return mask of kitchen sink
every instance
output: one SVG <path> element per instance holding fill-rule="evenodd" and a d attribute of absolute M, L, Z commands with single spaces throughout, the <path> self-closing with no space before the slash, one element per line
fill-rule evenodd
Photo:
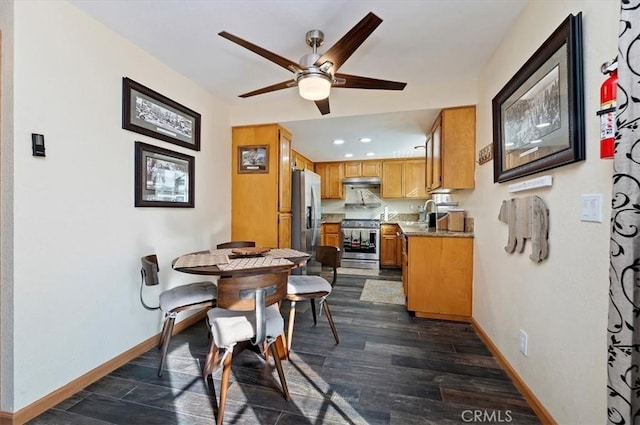
<path fill-rule="evenodd" d="M 425 230 L 429 229 L 428 223 L 423 222 L 419 221 L 405 221 L 400 223 L 401 227 L 403 226 L 406 227 L 417 228 L 421 230 Z"/>

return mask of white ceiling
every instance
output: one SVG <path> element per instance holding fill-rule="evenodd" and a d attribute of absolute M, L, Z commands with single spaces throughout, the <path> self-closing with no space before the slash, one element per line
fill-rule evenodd
<path fill-rule="evenodd" d="M 341 105 L 362 102 L 365 111 L 368 102 L 397 102 L 427 84 L 436 84 L 440 81 L 474 81 L 479 75 L 527 0 L 391 0 L 363 1 L 315 0 L 311 1 L 275 0 L 232 1 L 226 0 L 70 0 L 73 4 L 208 90 L 235 109 L 280 105 L 308 110 L 309 115 L 318 118 L 304 121 L 279 121 L 294 133 L 294 148 L 315 161 L 344 160 L 344 153 L 354 153 L 353 159 L 365 158 L 366 152 L 373 152 L 380 158 L 423 155 L 413 147 L 424 142 L 425 135 L 440 106 L 424 110 L 371 114 L 348 117 L 342 116 Z M 343 65 L 339 72 L 381 79 L 408 82 L 404 92 L 375 91 L 333 88 L 330 98 L 332 114 L 322 118 L 312 102 L 301 99 L 294 88 L 243 99 L 238 94 L 292 79 L 293 74 L 261 57 L 217 35 L 224 30 L 295 62 L 311 51 L 305 42 L 306 31 L 319 28 L 325 35 L 325 43 L 318 51 L 324 52 L 371 10 L 384 21 Z M 361 137 L 370 137 L 374 140 L 366 145 L 356 141 Z M 337 138 L 345 139 L 345 145 L 335 146 L 330 142 Z M 401 109 L 396 106 L 386 111 Z"/>

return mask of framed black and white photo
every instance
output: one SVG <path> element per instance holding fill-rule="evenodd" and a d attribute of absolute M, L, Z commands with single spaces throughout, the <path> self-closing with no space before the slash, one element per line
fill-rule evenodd
<path fill-rule="evenodd" d="M 568 16 L 565 20 L 492 100 L 494 149 L 494 182 L 503 182 L 585 159 L 584 106 L 583 93 L 582 40 L 581 14 Z"/>
<path fill-rule="evenodd" d="M 194 179 L 195 157 L 136 141 L 135 146 L 135 207 L 175 207 L 194 208 Z"/>
<path fill-rule="evenodd" d="M 238 173 L 268 173 L 269 169 L 269 145 L 255 145 L 251 146 L 238 146 Z"/>
<path fill-rule="evenodd" d="M 200 114 L 130 79 L 125 77 L 123 83 L 122 128 L 198 151 L 200 150 L 200 138 L 201 118 Z"/>

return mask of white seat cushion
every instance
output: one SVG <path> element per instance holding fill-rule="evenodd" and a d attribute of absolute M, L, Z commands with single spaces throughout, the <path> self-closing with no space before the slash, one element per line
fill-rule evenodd
<path fill-rule="evenodd" d="M 331 293 L 332 289 L 331 284 L 325 279 L 319 276 L 309 275 L 294 275 L 288 277 L 287 293 L 290 295 L 299 294 L 303 294 L 319 292 L 324 292 Z"/>
<path fill-rule="evenodd" d="M 205 281 L 178 286 L 163 292 L 159 295 L 160 307 L 163 312 L 169 312 L 179 307 L 214 300 L 217 298 L 217 288 L 213 282 Z"/>
<path fill-rule="evenodd" d="M 235 311 L 219 308 L 213 308 L 208 311 L 208 319 L 211 326 L 211 330 L 216 346 L 221 347 L 226 347 L 238 342 L 249 340 L 255 336 L 255 315 L 254 311 Z M 284 327 L 284 321 L 276 304 L 266 307 L 266 338 L 275 338 L 283 333 Z"/>

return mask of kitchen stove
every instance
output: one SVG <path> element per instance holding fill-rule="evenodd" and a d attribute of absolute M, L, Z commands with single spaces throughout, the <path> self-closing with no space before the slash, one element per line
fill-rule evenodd
<path fill-rule="evenodd" d="M 342 266 L 346 267 L 370 269 L 378 269 L 380 256 L 380 219 L 345 219 L 341 221 L 342 239 Z"/>

